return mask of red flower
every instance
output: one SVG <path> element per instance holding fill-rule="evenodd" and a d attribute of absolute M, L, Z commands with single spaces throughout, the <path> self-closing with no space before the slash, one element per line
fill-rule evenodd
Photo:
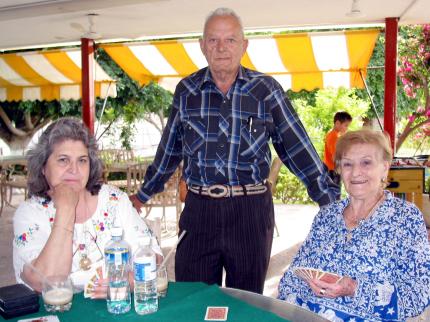
<path fill-rule="evenodd" d="M 53 222 L 54 220 L 53 216 L 52 218 L 51 216 L 49 219 L 50 222 Z"/>
<path fill-rule="evenodd" d="M 107 217 L 108 215 L 108 213 L 106 212 L 104 212 L 104 216 Z"/>

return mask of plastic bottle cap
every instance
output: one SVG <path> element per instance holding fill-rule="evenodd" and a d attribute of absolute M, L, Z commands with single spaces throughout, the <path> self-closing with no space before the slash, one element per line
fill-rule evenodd
<path fill-rule="evenodd" d="M 150 245 L 151 241 L 151 237 L 149 236 L 142 236 L 144 237 L 140 237 L 139 240 L 139 244 L 142 245 L 147 246 L 145 245 Z"/>
<path fill-rule="evenodd" d="M 123 229 L 120 227 L 113 227 L 111 230 L 111 236 L 114 237 L 122 237 Z"/>

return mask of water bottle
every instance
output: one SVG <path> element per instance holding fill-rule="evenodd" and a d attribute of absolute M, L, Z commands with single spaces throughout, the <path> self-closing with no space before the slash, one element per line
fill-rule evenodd
<path fill-rule="evenodd" d="M 154 252 L 151 247 L 151 240 L 149 236 L 146 236 L 139 240 L 139 247 L 136 251 L 133 257 L 134 283 L 134 304 L 136 313 L 141 315 L 148 314 L 158 311 L 157 281 L 156 274 L 156 257 Z"/>
<path fill-rule="evenodd" d="M 128 312 L 131 307 L 131 301 L 130 286 L 128 277 L 130 268 L 130 245 L 122 239 L 122 228 L 118 227 L 114 227 L 111 232 L 112 236 L 112 240 L 105 246 L 105 259 L 106 269 L 108 276 L 107 310 L 111 313 L 116 314 L 120 314 Z"/>

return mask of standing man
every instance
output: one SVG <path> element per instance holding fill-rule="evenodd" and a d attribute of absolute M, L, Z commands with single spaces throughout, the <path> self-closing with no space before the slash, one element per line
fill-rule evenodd
<path fill-rule="evenodd" d="M 187 233 L 177 248 L 175 270 L 177 281 L 200 281 L 221 286 L 223 267 L 226 271 L 226 286 L 262 293 L 270 256 L 274 225 L 274 210 L 271 193 L 266 181 L 271 164 L 270 139 L 283 162 L 304 182 L 312 199 L 323 205 L 335 200 L 338 190 L 336 186 L 332 186 L 324 167 L 281 86 L 272 77 L 241 67 L 240 62 L 247 47 L 240 18 L 231 9 L 219 8 L 210 14 L 206 20 L 200 45 L 209 65 L 182 80 L 176 89 L 171 113 L 153 163 L 147 170 L 144 183 L 137 195 L 131 197 L 137 209 L 155 193 L 162 191 L 164 184 L 183 159 L 183 175 L 189 188 L 179 225 L 181 231 L 186 229 Z"/>
<path fill-rule="evenodd" d="M 336 144 L 338 139 L 341 135 L 345 134 L 348 128 L 352 121 L 351 115 L 347 112 L 341 111 L 343 112 L 338 112 L 334 115 L 333 124 L 333 128 L 327 134 L 325 140 L 324 158 L 324 162 L 329 170 L 329 175 L 333 182 L 340 187 L 341 183 L 341 178 L 339 174 L 335 170 L 334 155 L 335 157 Z"/>

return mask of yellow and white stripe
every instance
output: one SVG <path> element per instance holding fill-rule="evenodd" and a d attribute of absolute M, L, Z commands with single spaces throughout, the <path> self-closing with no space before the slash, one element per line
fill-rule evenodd
<path fill-rule="evenodd" d="M 364 86 L 359 74 L 360 69 L 365 74 L 368 62 L 372 54 L 379 30 L 361 30 L 357 31 L 301 33 L 250 38 L 248 49 L 242 60 L 242 64 L 246 67 L 266 73 L 275 77 L 283 85 L 284 89 L 290 89 L 297 91 L 304 89 L 311 90 L 316 88 L 333 87 L 356 87 L 360 88 Z M 143 85 L 152 80 L 173 91 L 180 79 L 206 66 L 207 63 L 202 53 L 197 39 L 188 39 L 125 44 L 106 44 L 102 46 L 107 52 L 128 75 Z"/>
<path fill-rule="evenodd" d="M 40 100 L 79 99 L 81 95 L 81 54 L 80 50 L 57 50 L 53 51 L 49 51 L 10 53 L 0 55 L 0 101 Z M 111 86 L 108 93 L 107 89 L 112 80 L 96 62 L 94 69 L 95 85 L 95 92 L 97 97 L 116 96 L 116 86 Z"/>

